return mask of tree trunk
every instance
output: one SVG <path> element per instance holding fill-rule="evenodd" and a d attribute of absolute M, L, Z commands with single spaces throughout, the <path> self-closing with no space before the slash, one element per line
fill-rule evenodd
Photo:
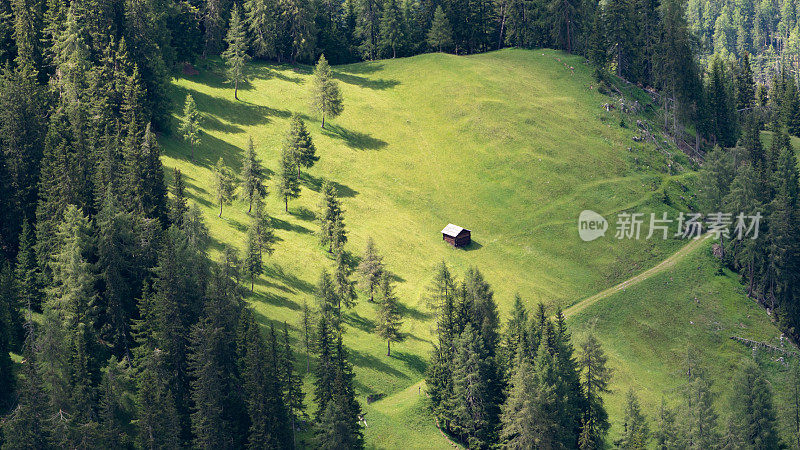
<path fill-rule="evenodd" d="M 223 208 L 223 204 L 221 200 L 220 201 L 220 209 L 219 216 L 217 217 L 222 217 Z"/>
<path fill-rule="evenodd" d="M 391 356 L 391 349 L 390 344 L 391 340 L 389 339 L 387 339 L 387 356 Z"/>
<path fill-rule="evenodd" d="M 254 280 L 255 274 L 251 275 L 251 293 L 254 292 Z"/>
<path fill-rule="evenodd" d="M 238 99 L 238 80 L 236 80 L 234 86 L 235 84 L 235 92 L 234 96 L 237 101 Z"/>
<path fill-rule="evenodd" d="M 321 126 L 324 130 L 325 126 L 325 115 L 323 111 L 322 116 L 322 122 Z"/>
<path fill-rule="evenodd" d="M 285 212 L 288 212 L 288 197 L 284 197 L 285 203 Z"/>

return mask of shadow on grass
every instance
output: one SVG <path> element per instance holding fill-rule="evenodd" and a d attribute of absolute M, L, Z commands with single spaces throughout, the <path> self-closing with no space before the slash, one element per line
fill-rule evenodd
<path fill-rule="evenodd" d="M 389 144 L 381 139 L 375 138 L 368 134 L 350 130 L 338 125 L 334 125 L 328 124 L 323 132 L 326 136 L 343 140 L 350 148 L 361 150 L 377 150 L 385 147 Z"/>
<path fill-rule="evenodd" d="M 269 293 L 261 293 L 257 292 L 251 293 L 248 288 L 247 292 L 253 302 L 265 303 L 277 307 L 288 308 L 294 311 L 299 311 L 302 307 L 295 302 L 290 300 L 286 297 L 280 295 Z M 256 284 L 261 285 L 264 283 L 260 280 L 256 280 Z M 279 328 L 276 323 L 276 328 L 282 329 L 283 325 L 281 322 Z M 246 284 L 248 284 L 250 280 L 245 280 Z"/>
<path fill-rule="evenodd" d="M 355 313 L 343 314 L 344 322 L 349 325 L 362 331 L 369 333 L 373 331 L 375 327 L 374 321 L 368 319 L 359 315 L 360 314 L 353 312 Z"/>
<path fill-rule="evenodd" d="M 427 369 L 427 364 L 424 359 L 417 355 L 404 352 L 396 351 L 392 351 L 392 357 L 399 360 L 404 362 L 406 366 L 418 373 L 425 373 Z"/>
<path fill-rule="evenodd" d="M 291 214 L 301 220 L 308 222 L 314 222 L 316 219 L 316 214 L 312 211 L 305 207 L 299 207 Z"/>
<path fill-rule="evenodd" d="M 316 177 L 312 175 L 304 173 L 301 178 L 305 185 L 310 189 L 316 192 L 320 191 L 321 187 L 325 180 L 323 177 Z M 359 192 L 347 186 L 334 181 L 330 180 L 331 184 L 335 187 L 338 198 L 348 198 L 355 197 Z"/>
<path fill-rule="evenodd" d="M 264 272 L 265 276 L 281 281 L 287 286 L 306 293 L 314 292 L 315 286 L 299 278 L 292 274 L 285 272 L 280 265 L 274 265 L 266 268 Z"/>
<path fill-rule="evenodd" d="M 405 379 L 409 378 L 406 374 L 392 367 L 376 357 L 371 355 L 350 349 L 348 351 L 348 359 L 353 365 L 378 371 L 388 374 L 392 376 Z"/>
<path fill-rule="evenodd" d="M 420 321 L 426 321 L 432 317 L 432 315 L 424 312 L 416 308 L 410 307 L 401 302 L 398 302 L 399 307 L 399 311 L 402 317 L 408 317 Z"/>
<path fill-rule="evenodd" d="M 361 63 L 357 63 L 337 67 L 337 71 L 348 74 L 369 74 L 374 73 L 383 69 L 384 65 L 382 62 L 365 62 Z"/>
<path fill-rule="evenodd" d="M 271 217 L 273 228 L 287 231 L 292 232 L 296 232 L 306 234 L 312 234 L 312 230 L 309 229 L 300 225 L 296 225 L 284 220 L 273 217 Z"/>
<path fill-rule="evenodd" d="M 466 246 L 462 247 L 460 247 L 461 250 L 468 251 L 474 251 L 483 248 L 483 245 L 478 242 L 474 240 L 471 240 L 470 244 Z"/>
<path fill-rule="evenodd" d="M 182 160 L 207 169 L 212 170 L 221 156 L 225 165 L 231 168 L 235 168 L 240 166 L 240 162 L 242 150 L 231 144 L 206 133 L 202 133 L 200 143 L 193 151 L 190 146 L 181 140 L 179 136 L 170 137 L 165 143 L 164 147 L 165 151 L 164 154 L 171 157 Z"/>
<path fill-rule="evenodd" d="M 260 125 L 270 123 L 270 117 L 287 118 L 291 116 L 291 112 L 287 110 L 280 110 L 242 101 L 236 101 L 233 97 L 226 99 L 209 95 L 195 90 L 191 90 L 183 87 L 174 87 L 175 104 L 182 105 L 187 95 L 191 94 L 195 101 L 199 110 L 205 114 L 201 122 L 201 126 L 206 128 L 208 119 L 212 120 L 210 128 L 216 127 L 225 127 L 226 125 L 213 122 L 213 120 L 224 120 L 233 124 L 245 126 Z"/>
<path fill-rule="evenodd" d="M 396 80 L 380 79 L 372 79 L 356 75 L 350 73 L 334 72 L 334 78 L 344 83 L 375 90 L 384 90 L 392 88 L 400 84 L 400 82 Z"/>

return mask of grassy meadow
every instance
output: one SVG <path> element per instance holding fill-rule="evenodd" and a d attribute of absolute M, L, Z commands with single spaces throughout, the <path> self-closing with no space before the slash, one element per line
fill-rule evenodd
<path fill-rule="evenodd" d="M 176 134 L 161 136 L 164 166 L 183 171 L 190 200 L 202 208 L 212 239 L 213 256 L 228 244 L 243 251 L 249 219 L 246 202 L 237 199 L 219 218 L 213 185 L 213 166 L 220 157 L 237 173 L 249 138 L 273 178 L 292 113 L 304 116 L 316 145 L 319 163 L 303 173 L 301 198 L 290 202 L 288 214 L 273 191 L 265 202 L 279 238 L 273 255 L 265 258 L 266 269 L 249 300 L 265 323 L 289 323 L 301 372 L 306 369 L 298 325 L 302 303 L 314 304 L 313 290 L 321 271 L 334 263 L 318 242 L 316 218 L 323 178 L 334 182 L 343 201 L 349 238 L 346 249 L 358 258 L 371 236 L 397 280 L 396 290 L 403 307 L 405 339 L 386 357 L 386 344 L 373 332 L 377 308 L 362 296 L 357 307 L 347 312 L 345 342 L 356 371 L 356 386 L 368 423 L 365 433 L 368 447 L 448 448 L 448 444 L 427 415 L 423 380 L 432 339 L 432 318 L 425 302 L 433 266 L 444 260 L 457 275 L 476 265 L 492 285 L 504 324 L 517 291 L 531 308 L 538 302 L 565 308 L 653 266 L 685 244 L 677 240 L 614 240 L 613 214 L 623 211 L 671 211 L 695 206 L 693 164 L 677 149 L 632 141 L 639 132 L 635 120 L 653 120 L 656 111 L 643 100 L 638 116 L 603 109 L 611 98 L 598 92 L 590 69 L 581 59 L 551 50 L 508 50 L 464 57 L 438 54 L 333 67 L 345 100 L 345 112 L 322 127 L 308 105 L 311 67 L 257 64 L 248 66 L 250 81 L 234 100 L 232 87 L 224 82 L 221 63 L 211 62 L 196 75 L 176 80 L 170 90 L 178 117 L 187 93 L 191 93 L 202 113 L 202 143 L 194 151 Z M 699 344 L 721 388 L 738 359 L 750 351 L 727 338 L 734 333 L 766 341 L 778 335 L 762 311 L 745 299 L 733 274 L 719 275 L 706 247 L 670 270 L 592 305 L 570 319 L 576 338 L 594 326 L 616 371 L 609 410 L 619 426 L 623 394 L 629 384 L 641 388 L 644 404 L 651 410 L 662 395 L 673 395 L 688 342 Z M 586 244 L 576 234 L 578 213 L 589 208 L 611 219 L 607 236 Z M 450 222 L 472 229 L 473 245 L 457 251 L 442 242 L 440 230 Z M 386 396 L 367 406 L 369 394 Z"/>

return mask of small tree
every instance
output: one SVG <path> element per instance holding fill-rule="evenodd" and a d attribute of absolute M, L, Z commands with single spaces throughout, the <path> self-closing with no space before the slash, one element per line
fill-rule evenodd
<path fill-rule="evenodd" d="M 260 239 L 259 238 L 256 224 L 254 224 L 249 227 L 247 235 L 247 245 L 246 254 L 244 262 L 244 268 L 246 273 L 250 276 L 251 282 L 251 292 L 254 292 L 254 279 L 263 273 L 262 255 Z"/>
<path fill-rule="evenodd" d="M 340 90 L 338 84 L 333 78 L 329 64 L 323 55 L 321 55 L 314 72 L 311 95 L 311 106 L 313 110 L 321 114 L 322 122 L 322 128 L 324 128 L 326 115 L 332 118 L 337 117 L 343 111 L 343 102 Z"/>
<path fill-rule="evenodd" d="M 358 267 L 358 271 L 361 277 L 361 287 L 369 292 L 370 302 L 374 302 L 374 291 L 380 282 L 381 276 L 384 270 L 382 259 L 379 254 L 372 238 L 368 239 L 366 250 Z"/>
<path fill-rule="evenodd" d="M 385 270 L 380 279 L 379 289 L 382 300 L 379 313 L 379 322 L 377 331 L 381 337 L 387 341 L 387 356 L 391 356 L 391 342 L 397 342 L 401 340 L 401 335 L 399 331 L 401 325 L 400 318 L 401 316 L 396 296 L 395 296 L 390 274 Z"/>
<path fill-rule="evenodd" d="M 262 253 L 272 254 L 274 250 L 275 236 L 271 218 L 267 213 L 263 211 L 263 203 L 259 194 L 256 192 L 254 200 L 254 206 L 255 206 L 252 218 L 258 240 Z"/>
<path fill-rule="evenodd" d="M 298 180 L 300 176 L 300 168 L 304 167 L 307 169 L 313 166 L 315 162 L 319 159 L 316 155 L 316 150 L 311 137 L 302 118 L 296 114 L 292 116 L 290 130 L 287 137 L 286 146 L 292 157 L 296 166 Z"/>
<path fill-rule="evenodd" d="M 220 208 L 219 217 L 222 218 L 223 204 L 230 204 L 235 197 L 235 189 L 236 185 L 234 176 L 230 169 L 225 166 L 223 159 L 220 157 L 215 167 L 215 180 L 217 199 Z"/>
<path fill-rule="evenodd" d="M 249 204 L 248 214 L 252 211 L 254 196 L 258 195 L 262 198 L 267 195 L 267 191 L 263 181 L 264 175 L 262 166 L 255 153 L 253 141 L 251 136 L 248 145 L 248 149 L 243 162 L 242 175 L 241 183 L 243 192 L 247 196 Z"/>
<path fill-rule="evenodd" d="M 281 157 L 277 189 L 278 193 L 285 202 L 285 211 L 288 212 L 288 202 L 290 198 L 298 198 L 300 194 L 300 188 L 298 174 L 295 168 L 295 160 L 289 149 L 285 148 L 282 153 Z"/>
<path fill-rule="evenodd" d="M 427 37 L 428 44 L 439 52 L 441 52 L 443 48 L 446 48 L 452 45 L 452 31 L 450 23 L 441 6 L 437 6 Z"/>
<path fill-rule="evenodd" d="M 201 143 L 199 123 L 200 113 L 197 109 L 195 102 L 191 94 L 187 94 L 185 102 L 183 114 L 179 128 L 179 130 L 185 141 L 189 143 L 191 151 L 191 159 L 194 160 L 194 148 Z"/>
<path fill-rule="evenodd" d="M 321 201 L 319 217 L 320 227 L 320 241 L 323 246 L 328 246 L 328 251 L 333 253 L 335 237 L 334 239 L 336 223 L 341 220 L 342 211 L 340 202 L 337 196 L 336 190 L 333 184 L 326 180 L 323 184 L 321 189 L 323 197 Z M 343 242 L 338 243 L 343 244 Z"/>
<path fill-rule="evenodd" d="M 631 388 L 628 393 L 626 399 L 625 416 L 623 436 L 619 444 L 622 449 L 645 449 L 650 439 L 650 430 L 647 419 L 641 410 L 638 399 L 635 394 L 634 390 Z"/>
<path fill-rule="evenodd" d="M 234 97 L 238 101 L 238 89 L 239 83 L 247 81 L 244 72 L 245 63 L 249 57 L 246 52 L 248 47 L 248 38 L 244 21 L 242 21 L 239 6 L 235 5 L 231 15 L 228 33 L 225 39 L 229 47 L 221 55 L 228 67 L 226 73 L 229 82 L 234 84 Z"/>
<path fill-rule="evenodd" d="M 302 307 L 302 313 L 299 324 L 303 334 L 303 343 L 305 350 L 307 363 L 306 366 L 306 373 L 310 372 L 310 358 L 311 340 L 313 332 L 313 323 L 314 319 L 312 315 L 312 311 L 304 299 Z"/>
<path fill-rule="evenodd" d="M 186 197 L 185 186 L 181 172 L 178 168 L 174 168 L 173 175 L 173 187 L 172 191 L 174 196 L 169 213 L 170 222 L 179 226 L 182 225 L 184 216 L 189 209 Z"/>
<path fill-rule="evenodd" d="M 339 247 L 336 257 L 336 268 L 334 274 L 334 281 L 340 302 L 344 304 L 344 307 L 349 308 L 354 307 L 357 297 L 353 283 L 350 279 L 351 270 L 346 261 L 344 253 Z"/>

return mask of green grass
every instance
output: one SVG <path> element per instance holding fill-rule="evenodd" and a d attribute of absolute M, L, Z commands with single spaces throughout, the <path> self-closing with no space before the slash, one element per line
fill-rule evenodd
<path fill-rule="evenodd" d="M 313 288 L 322 269 L 333 265 L 315 236 L 319 188 L 323 177 L 336 182 L 344 204 L 350 252 L 360 256 L 368 237 L 373 236 L 390 270 L 398 276 L 397 292 L 404 307 L 404 341 L 393 346 L 393 357 L 385 357 L 385 345 L 373 331 L 376 308 L 363 300 L 347 316 L 345 341 L 355 366 L 357 390 L 367 415 L 366 439 L 369 447 L 448 447 L 426 412 L 424 396 L 417 387 L 424 375 L 432 338 L 432 322 L 424 299 L 432 268 L 444 259 L 459 275 L 469 266 L 478 266 L 493 286 L 504 322 L 514 294 L 519 292 L 531 308 L 540 301 L 551 307 L 566 307 L 649 268 L 673 253 L 683 244 L 677 240 L 619 241 L 613 238 L 613 220 L 606 236 L 587 245 L 576 234 L 577 216 L 585 208 L 608 216 L 624 210 L 655 211 L 694 206 L 692 164 L 678 151 L 634 142 L 637 116 L 625 116 L 626 128 L 621 127 L 619 112 L 607 112 L 600 106 L 611 100 L 598 92 L 590 70 L 579 58 L 548 50 L 508 50 L 466 57 L 438 54 L 334 67 L 345 101 L 345 112 L 322 128 L 308 107 L 310 67 L 256 64 L 249 67 L 252 82 L 238 93 L 241 101 L 234 101 L 231 87 L 223 82 L 221 65 L 213 61 L 199 76 L 179 79 L 171 87 L 177 114 L 187 93 L 192 93 L 203 115 L 203 141 L 191 162 L 189 147 L 176 135 L 161 137 L 166 167 L 179 167 L 186 177 L 190 199 L 201 207 L 212 236 L 212 255 L 216 257 L 224 244 L 243 249 L 248 217 L 242 200 L 225 207 L 222 219 L 217 217 L 211 171 L 219 156 L 237 172 L 250 135 L 265 166 L 275 172 L 291 113 L 305 115 L 321 160 L 304 175 L 302 196 L 284 214 L 282 201 L 271 194 L 266 207 L 274 219 L 279 242 L 250 300 L 265 323 L 288 321 L 303 368 L 297 323 L 302 302 L 313 304 Z M 454 250 L 441 241 L 440 229 L 450 222 L 472 229 L 475 243 L 467 250 Z M 638 372 L 670 373 L 670 363 L 649 358 L 644 366 L 619 371 L 618 383 L 627 383 Z M 648 344 L 604 337 L 609 354 L 617 355 Z M 662 331 L 671 337 L 685 332 L 683 320 Z M 613 295 L 589 309 L 612 308 L 618 297 Z M 368 394 L 385 394 L 386 398 L 367 406 Z M 666 298 L 660 291 L 652 299 Z"/>

